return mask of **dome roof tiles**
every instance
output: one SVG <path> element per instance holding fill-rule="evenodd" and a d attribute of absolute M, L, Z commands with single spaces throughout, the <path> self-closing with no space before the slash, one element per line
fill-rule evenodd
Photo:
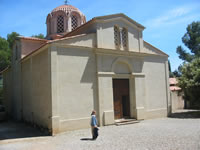
<path fill-rule="evenodd" d="M 71 5 L 63 5 L 59 6 L 53 9 L 51 13 L 59 11 L 63 11 L 67 13 L 70 12 L 75 11 L 82 15 L 83 15 L 81 11 L 77 8 Z"/>

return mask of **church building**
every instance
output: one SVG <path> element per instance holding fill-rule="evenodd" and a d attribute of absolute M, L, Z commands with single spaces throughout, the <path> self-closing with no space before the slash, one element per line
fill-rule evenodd
<path fill-rule="evenodd" d="M 109 125 L 114 124 L 116 120 L 124 118 L 126 119 L 133 118 L 139 120 L 162 117 L 166 117 L 170 111 L 169 77 L 168 64 L 168 55 L 147 42 L 143 40 L 143 31 L 145 27 L 122 13 L 96 17 L 87 22 L 85 16 L 79 9 L 67 4 L 54 8 L 48 15 L 46 20 L 47 30 L 47 34 L 46 39 L 19 36 L 13 48 L 12 65 L 3 72 L 5 106 L 7 110 L 7 114 L 17 120 L 29 122 L 48 129 L 53 135 L 61 132 L 90 127 L 90 115 L 92 110 L 97 110 L 97 118 L 100 126 Z"/>

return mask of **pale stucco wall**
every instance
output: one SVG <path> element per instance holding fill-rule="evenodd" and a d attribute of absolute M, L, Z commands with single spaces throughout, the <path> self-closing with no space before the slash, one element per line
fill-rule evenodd
<path fill-rule="evenodd" d="M 53 109 L 58 111 L 54 114 L 60 118 L 58 120 L 59 124 L 59 132 L 76 129 L 88 127 L 90 126 L 90 115 L 92 110 L 97 108 L 96 73 L 95 56 L 92 49 L 86 49 L 58 47 L 55 47 L 51 49 L 55 53 L 52 57 L 52 63 L 56 64 L 52 67 L 52 74 L 55 78 L 53 79 L 52 86 L 56 87 L 56 94 L 54 90 L 52 92 L 57 95 L 52 99 L 53 103 L 56 101 L 58 107 Z"/>
<path fill-rule="evenodd" d="M 129 56 L 125 54 L 123 55 L 114 54 L 110 55 L 108 50 L 108 54 L 104 53 L 99 54 L 98 57 L 98 62 L 97 67 L 98 65 L 98 71 L 101 72 L 113 72 L 115 68 L 115 66 L 124 65 L 125 62 L 126 66 L 128 65 L 129 68 L 131 72 L 140 73 L 142 72 L 143 62 L 143 58 L 141 57 L 133 56 Z M 120 72 L 123 74 L 123 67 L 122 67 L 117 71 L 117 70 L 114 71 Z M 115 64 L 118 63 L 120 64 Z M 118 68 L 117 66 L 116 70 L 117 68 Z"/>
<path fill-rule="evenodd" d="M 99 105 L 100 121 L 101 125 L 106 125 L 114 123 L 114 116 L 113 95 L 113 89 L 112 85 L 113 79 L 129 79 L 130 91 L 130 109 L 131 117 L 133 118 L 140 119 L 144 119 L 145 112 L 144 111 L 144 103 L 145 99 L 143 90 L 140 90 L 145 88 L 145 84 L 144 79 L 145 77 L 142 72 L 143 64 L 143 58 L 141 57 L 125 55 L 124 56 L 114 55 L 109 55 L 105 53 L 100 53 L 102 54 L 98 54 L 97 60 L 98 74 L 98 82 Z"/>
<path fill-rule="evenodd" d="M 19 40 L 17 40 L 14 45 L 13 47 L 12 56 L 11 69 L 12 73 L 12 87 L 11 92 L 12 90 L 11 101 L 12 101 L 11 106 L 11 116 L 16 120 L 21 120 L 22 118 L 22 105 L 21 91 L 21 61 L 20 63 L 21 55 L 21 44 Z"/>
<path fill-rule="evenodd" d="M 3 72 L 3 105 L 5 105 L 7 114 L 10 116 L 11 116 L 12 106 L 12 100 L 11 102 L 12 98 L 12 76 L 11 72 L 12 72 L 11 68 L 7 69 L 7 70 Z"/>
<path fill-rule="evenodd" d="M 143 52 L 146 53 L 153 54 L 157 54 L 158 52 L 154 49 L 156 48 L 154 48 L 145 42 L 144 41 Z"/>
<path fill-rule="evenodd" d="M 114 26 L 116 25 L 120 28 L 126 28 L 128 31 L 128 47 L 129 51 L 135 52 L 139 52 L 143 48 L 142 35 L 142 31 L 140 31 L 132 26 L 130 26 L 130 24 L 124 21 L 122 20 L 124 19 L 118 19 L 111 22 L 106 22 L 103 24 L 98 24 L 97 29 L 97 48 L 113 49 L 117 49 L 115 48 L 114 37 Z"/>
<path fill-rule="evenodd" d="M 172 102 L 172 111 L 174 111 L 178 109 L 184 109 L 184 104 L 183 93 L 180 91 L 171 91 L 170 94 Z"/>
<path fill-rule="evenodd" d="M 167 117 L 168 96 L 167 73 L 168 69 L 166 65 L 167 59 L 166 57 L 153 55 L 145 56 L 132 56 L 124 54 L 124 56 L 114 55 L 109 55 L 105 53 L 100 53 L 102 54 L 98 54 L 97 60 L 99 88 L 99 96 L 100 112 L 101 116 L 100 118 L 104 117 L 106 112 L 113 112 L 113 102 L 112 79 L 115 78 L 124 78 L 129 79 L 130 91 L 130 105 L 131 117 L 139 119 L 144 119 L 160 117 Z M 111 117 L 108 119 L 113 120 L 113 118 Z M 102 120 L 102 125 L 104 121 L 106 120 Z"/>
<path fill-rule="evenodd" d="M 51 92 L 50 88 L 51 82 L 50 77 L 49 56 L 48 50 L 46 49 L 38 54 L 23 62 L 22 63 L 22 95 L 23 119 L 28 122 L 42 126 L 46 128 L 51 128 Z"/>
<path fill-rule="evenodd" d="M 147 118 L 149 118 L 162 117 L 167 116 L 168 95 L 167 91 L 168 91 L 166 83 L 166 78 L 168 78 L 168 77 L 166 73 L 166 58 L 157 56 L 149 56 L 144 58 L 144 66 L 143 71 L 145 75 L 145 79 L 146 85 L 145 89 L 146 91 L 146 104 Z"/>

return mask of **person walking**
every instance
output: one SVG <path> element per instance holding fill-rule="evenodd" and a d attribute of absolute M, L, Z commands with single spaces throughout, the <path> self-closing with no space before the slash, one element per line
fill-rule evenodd
<path fill-rule="evenodd" d="M 92 139 L 95 140 L 98 136 L 98 129 L 99 131 L 97 124 L 98 126 L 98 123 L 96 117 L 96 112 L 94 109 L 91 114 L 91 125 Z"/>

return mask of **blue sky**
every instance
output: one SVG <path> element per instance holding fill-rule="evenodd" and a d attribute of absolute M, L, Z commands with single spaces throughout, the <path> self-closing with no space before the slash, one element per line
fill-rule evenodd
<path fill-rule="evenodd" d="M 87 21 L 93 18 L 93 17 L 117 13 L 123 13 L 139 23 L 145 26 L 146 28 L 144 31 L 143 36 L 144 40 L 150 43 L 163 51 L 168 54 L 171 64 L 172 70 L 175 70 L 182 62 L 178 57 L 176 53 L 176 47 L 179 45 L 183 45 L 181 39 L 184 34 L 186 30 L 187 25 L 194 21 L 200 21 L 200 0 L 143 0 L 84 0 L 70 0 L 69 3 L 74 6 L 78 8 L 86 15 Z M 24 36 L 30 36 L 36 34 L 42 33 L 46 36 L 46 25 L 45 23 L 47 14 L 51 12 L 54 8 L 60 5 L 64 4 L 64 0 L 0 0 L 0 14 L 1 19 L 0 26 L 0 36 L 6 38 L 8 33 L 15 31 Z"/>

